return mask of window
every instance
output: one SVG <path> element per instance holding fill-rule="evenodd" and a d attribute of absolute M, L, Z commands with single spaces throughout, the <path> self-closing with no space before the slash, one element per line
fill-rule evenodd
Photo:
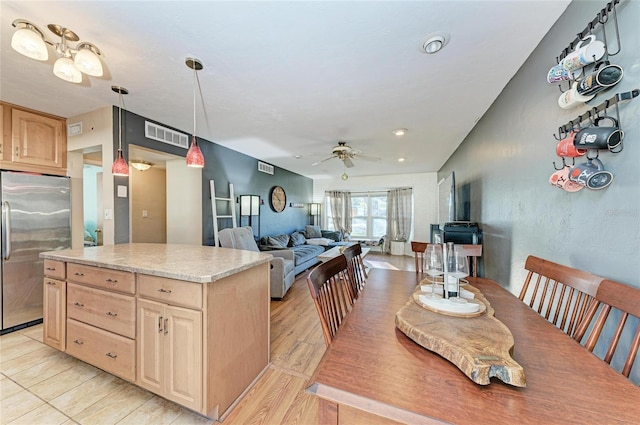
<path fill-rule="evenodd" d="M 351 192 L 351 208 L 352 228 L 351 237 L 355 239 L 378 239 L 386 234 L 387 192 L 371 193 L 363 193 Z M 325 227 L 329 230 L 334 230 L 332 211 L 329 205 L 329 199 L 327 196 L 325 200 L 326 222 Z"/>

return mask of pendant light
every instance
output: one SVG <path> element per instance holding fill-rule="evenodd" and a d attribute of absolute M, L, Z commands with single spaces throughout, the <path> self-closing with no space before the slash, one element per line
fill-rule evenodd
<path fill-rule="evenodd" d="M 112 166 L 112 174 L 116 176 L 129 176 L 129 168 L 126 160 L 124 159 L 122 147 L 122 118 L 123 96 L 124 95 L 128 94 L 128 90 L 122 87 L 118 86 L 112 86 L 111 90 L 119 94 L 119 126 L 118 131 L 119 143 L 117 152 L 117 156 Z"/>
<path fill-rule="evenodd" d="M 196 87 L 200 89 L 199 81 L 197 75 L 197 71 L 203 69 L 203 65 L 201 61 L 195 58 L 187 58 L 185 62 L 188 67 L 194 70 L 193 93 L 193 110 L 194 114 L 193 118 L 194 126 L 191 144 L 187 153 L 186 160 L 187 166 L 197 168 L 204 168 L 204 156 L 198 144 L 196 133 Z"/>

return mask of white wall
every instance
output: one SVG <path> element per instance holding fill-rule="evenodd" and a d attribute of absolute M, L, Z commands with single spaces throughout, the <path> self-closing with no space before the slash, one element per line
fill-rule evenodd
<path fill-rule="evenodd" d="M 81 154 L 84 150 L 98 147 L 102 152 L 102 162 L 104 170 L 103 187 L 102 193 L 105 194 L 102 201 L 103 209 L 97 213 L 103 216 L 104 209 L 109 209 L 113 212 L 114 207 L 113 192 L 114 194 L 113 178 L 111 171 L 113 144 L 113 136 L 112 107 L 108 106 L 98 110 L 68 118 L 67 123 L 82 122 L 83 134 L 67 138 L 67 149 L 70 155 L 73 151 L 81 156 L 68 155 L 76 160 L 68 161 L 69 174 L 73 178 L 82 179 L 83 162 Z M 103 241 L 104 245 L 114 245 L 115 227 L 114 220 L 104 220 L 102 229 Z M 75 214 L 72 223 L 72 231 L 75 243 L 77 234 L 84 235 L 84 229 L 83 216 Z M 72 184 L 72 205 L 82 205 L 83 193 L 82 184 Z"/>
<path fill-rule="evenodd" d="M 166 161 L 166 197 L 167 211 L 166 215 L 167 229 L 167 243 L 198 245 L 202 245 L 202 169 L 186 167 L 183 159 Z"/>
<path fill-rule="evenodd" d="M 315 179 L 313 183 L 313 203 L 323 203 L 325 192 L 332 190 L 351 191 L 355 192 L 374 191 L 379 190 L 384 191 L 401 187 L 412 187 L 414 199 L 414 214 L 412 235 L 411 239 L 428 242 L 430 238 L 430 224 L 437 223 L 438 199 L 437 173 L 418 173 L 414 174 L 405 174 L 359 177 L 350 177 L 345 182 L 339 176 L 331 179 Z M 412 255 L 409 241 L 405 245 L 405 255 Z"/>

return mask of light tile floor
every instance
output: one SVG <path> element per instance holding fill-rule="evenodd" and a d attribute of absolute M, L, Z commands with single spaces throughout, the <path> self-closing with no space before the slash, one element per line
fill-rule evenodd
<path fill-rule="evenodd" d="M 74 358 L 42 344 L 42 324 L 22 330 L 0 336 L 0 424 L 48 425 L 69 424 L 109 425 L 171 424 L 214 424 L 210 420 Z"/>

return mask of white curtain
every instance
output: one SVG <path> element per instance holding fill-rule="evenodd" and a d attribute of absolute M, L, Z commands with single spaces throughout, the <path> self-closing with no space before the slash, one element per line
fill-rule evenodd
<path fill-rule="evenodd" d="M 350 234 L 352 230 L 351 205 L 351 196 L 350 192 L 334 191 L 327 192 L 329 198 L 329 202 L 332 213 L 334 228 L 341 231 L 344 234 Z"/>
<path fill-rule="evenodd" d="M 412 224 L 412 188 L 403 188 L 390 190 L 387 195 L 387 236 L 385 239 L 383 248 L 385 252 L 390 252 L 390 241 L 407 241 L 410 235 Z"/>

